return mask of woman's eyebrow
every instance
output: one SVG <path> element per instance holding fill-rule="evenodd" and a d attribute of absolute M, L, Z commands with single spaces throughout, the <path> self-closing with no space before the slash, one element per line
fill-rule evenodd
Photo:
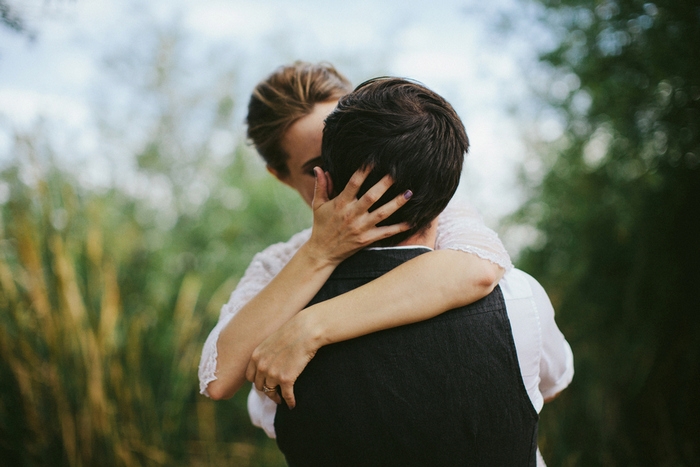
<path fill-rule="evenodd" d="M 310 170 L 314 168 L 313 167 L 317 166 L 321 166 L 322 158 L 323 157 L 319 156 L 318 157 L 311 159 L 305 163 L 304 163 L 302 167 L 302 171 Z"/>

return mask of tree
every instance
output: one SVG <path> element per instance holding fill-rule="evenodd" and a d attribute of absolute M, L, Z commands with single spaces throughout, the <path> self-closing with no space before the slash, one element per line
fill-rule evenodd
<path fill-rule="evenodd" d="M 518 265 L 540 279 L 553 300 L 560 325 L 573 347 L 577 372 L 572 386 L 542 414 L 541 445 L 546 458 L 554 465 L 700 465 L 700 338 L 700 300 L 696 290 L 700 282 L 700 47 L 700 4 L 689 0 L 661 0 L 654 4 L 636 0 L 539 0 L 545 7 L 543 21 L 560 35 L 558 47 L 540 57 L 559 79 L 575 83 L 567 93 L 553 87 L 549 102 L 566 116 L 567 126 L 563 137 L 548 147 L 551 162 L 548 173 L 533 188 L 533 197 L 513 219 L 537 226 L 544 240 L 522 252 Z"/>

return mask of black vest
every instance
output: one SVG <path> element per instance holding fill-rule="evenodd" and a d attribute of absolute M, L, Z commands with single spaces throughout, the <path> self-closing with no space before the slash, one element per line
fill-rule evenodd
<path fill-rule="evenodd" d="M 283 404 L 278 406 L 275 423 L 278 445 L 291 467 L 372 466 L 447 466 L 504 467 L 535 466 L 538 416 L 529 399 L 520 373 L 514 342 L 501 291 L 498 286 L 490 295 L 471 305 L 449 311 L 429 320 L 379 332 L 321 348 L 297 380 L 294 389 L 297 405 L 292 411 Z M 310 304 L 326 300 L 362 285 L 425 251 L 421 249 L 363 250 L 340 264 Z"/>

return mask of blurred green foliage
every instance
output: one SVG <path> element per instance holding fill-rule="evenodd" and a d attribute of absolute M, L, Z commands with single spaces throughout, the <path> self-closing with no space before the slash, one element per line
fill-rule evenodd
<path fill-rule="evenodd" d="M 631 0 L 540 0 L 546 7 L 543 20 L 558 36 L 558 47 L 541 57 L 555 77 L 548 95 L 549 103 L 561 112 L 567 125 L 562 139 L 541 148 L 547 173 L 532 182 L 532 197 L 513 219 L 539 228 L 541 240 L 521 254 L 518 266 L 536 276 L 548 290 L 558 313 L 557 321 L 573 347 L 576 367 L 574 382 L 558 399 L 544 408 L 540 429 L 541 449 L 550 465 L 661 466 L 700 466 L 700 298 L 696 290 L 700 282 L 700 5 L 697 1 L 665 0 L 653 3 Z"/>
<path fill-rule="evenodd" d="M 275 443 L 249 421 L 244 390 L 231 400 L 216 403 L 199 394 L 197 367 L 205 338 L 216 323 L 220 310 L 255 253 L 311 225 L 311 212 L 298 195 L 272 178 L 250 146 L 235 131 L 233 89 L 236 77 L 230 66 L 212 75 L 215 81 L 191 85 L 183 38 L 175 31 L 153 31 L 146 44 L 134 44 L 134 50 L 119 50 L 105 61 L 105 70 L 115 78 L 111 88 L 119 89 L 118 102 L 107 100 L 107 93 L 97 92 L 95 122 L 99 146 L 88 155 L 70 154 L 74 147 L 59 144 L 62 128 L 41 121 L 31 130 L 9 130 L 12 146 L 0 168 L 0 464 L 16 466 L 285 465 Z M 108 175 L 97 182 L 88 169 L 93 159 L 107 161 L 99 169 Z"/>
<path fill-rule="evenodd" d="M 1 209 L 0 256 L 0 457 L 5 465 L 283 465 L 274 442 L 249 423 L 243 391 L 231 401 L 215 403 L 198 394 L 197 367 L 203 341 L 216 322 L 219 311 L 255 252 L 298 231 L 310 217 L 309 209 L 268 176 L 248 148 L 239 144 L 207 187 L 208 195 L 196 209 L 177 210 L 165 226 L 158 220 L 159 208 L 116 188 L 87 189 L 51 159 L 50 149 L 35 138 L 17 137 L 14 162 L 0 171 L 0 187 L 6 199 Z M 150 167 L 147 175 L 172 179 Z"/>

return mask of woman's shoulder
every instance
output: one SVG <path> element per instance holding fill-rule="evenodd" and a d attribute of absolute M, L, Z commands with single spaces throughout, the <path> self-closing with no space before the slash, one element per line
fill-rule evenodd
<path fill-rule="evenodd" d="M 311 232 L 310 228 L 294 234 L 291 238 L 286 241 L 273 244 L 269 246 L 254 256 L 249 268 L 256 268 L 261 266 L 265 269 L 278 270 L 282 268 L 305 242 L 310 238 Z"/>
<path fill-rule="evenodd" d="M 311 227 L 295 234 L 286 241 L 273 244 L 269 246 L 257 255 L 272 255 L 282 253 L 286 253 L 290 251 L 296 252 L 310 237 L 311 233 Z"/>

